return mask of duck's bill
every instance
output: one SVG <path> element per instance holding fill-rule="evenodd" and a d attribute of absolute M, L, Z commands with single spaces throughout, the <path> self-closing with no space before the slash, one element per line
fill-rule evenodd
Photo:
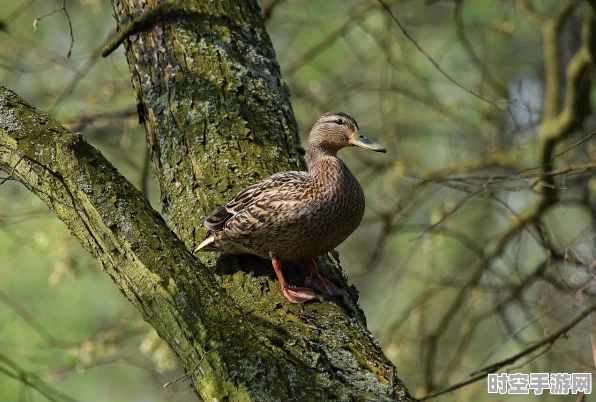
<path fill-rule="evenodd" d="M 354 135 L 349 142 L 354 146 L 361 147 L 361 148 L 373 151 L 378 152 L 386 153 L 386 149 L 380 145 L 361 135 Z"/>

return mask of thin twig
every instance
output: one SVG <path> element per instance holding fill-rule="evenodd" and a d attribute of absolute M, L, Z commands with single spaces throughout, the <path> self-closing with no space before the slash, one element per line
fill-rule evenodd
<path fill-rule="evenodd" d="M 419 235 L 408 240 L 410 241 L 414 241 L 418 240 L 441 224 L 447 219 L 455 213 L 466 201 L 475 196 L 486 190 L 482 188 L 474 193 L 469 193 L 461 200 L 448 212 L 437 222 L 433 224 L 428 227 Z"/>
<path fill-rule="evenodd" d="M 469 56 L 471 61 L 481 73 L 481 80 L 486 82 L 501 96 L 506 96 L 508 90 L 493 76 L 488 68 L 487 63 L 483 62 L 475 50 L 468 38 L 465 30 L 463 16 L 463 12 L 464 0 L 458 0 L 455 2 L 454 15 L 454 19 L 457 36 L 464 49 Z"/>
<path fill-rule="evenodd" d="M 98 48 L 94 50 L 84 64 L 80 68 L 75 71 L 75 75 L 66 87 L 62 91 L 58 96 L 53 104 L 50 109 L 50 112 L 54 110 L 62 101 L 72 94 L 75 89 L 79 83 L 89 72 L 97 62 L 100 58 L 102 48 L 108 41 L 115 31 L 114 28 L 108 35 L 108 37 Z"/>
<path fill-rule="evenodd" d="M 137 115 L 137 106 L 131 106 L 118 109 L 102 111 L 95 113 L 81 115 L 64 121 L 67 124 L 73 124 L 68 128 L 73 132 L 79 132 L 85 129 L 88 125 L 100 120 L 125 119 Z"/>
<path fill-rule="evenodd" d="M 203 355 L 199 361 L 193 369 L 181 376 L 172 381 L 168 382 L 163 385 L 163 389 L 183 379 L 192 375 L 200 366 L 207 355 L 215 351 L 221 347 L 222 346 L 219 346 L 215 348 L 208 351 L 205 351 L 205 347 L 203 347 Z M 202 371 L 201 369 L 202 374 L 204 374 Z"/>
<path fill-rule="evenodd" d="M 24 2 L 9 14 L 2 22 L 6 25 L 10 24 L 11 22 L 15 20 L 25 11 L 37 0 L 28 0 Z"/>
<path fill-rule="evenodd" d="M 62 11 L 65 14 L 68 21 L 70 36 L 71 39 L 69 49 L 66 57 L 69 58 L 71 54 L 74 43 L 74 38 L 72 24 L 68 11 L 65 4 L 66 0 L 62 0 L 62 4 L 61 8 L 52 11 L 40 17 L 34 19 L 33 26 L 34 28 L 34 32 L 37 32 L 37 27 L 39 22 L 43 19 L 50 16 Z"/>
<path fill-rule="evenodd" d="M 444 389 L 427 395 L 421 398 L 416 400 L 421 402 L 456 390 L 485 378 L 489 373 L 493 373 L 500 369 L 509 365 L 543 347 L 550 348 L 558 340 L 566 335 L 574 327 L 596 310 L 596 301 L 585 309 L 572 320 L 563 326 L 554 333 L 513 356 L 509 358 L 489 366 L 478 371 L 470 378 L 466 380 L 448 387 Z"/>
<path fill-rule="evenodd" d="M 553 311 L 570 300 L 579 295 L 586 290 L 596 286 L 596 282 L 590 282 L 590 283 L 578 290 L 577 292 L 566 297 L 547 309 L 538 316 L 527 322 L 519 328 L 510 334 L 481 361 L 480 366 L 490 359 L 503 345 L 540 319 Z M 472 373 L 472 375 L 477 373 L 482 370 L 478 369 Z"/>
<path fill-rule="evenodd" d="M 71 343 L 59 340 L 52 336 L 39 321 L 17 302 L 11 298 L 0 288 L 0 300 L 12 310 L 32 328 L 44 341 L 49 346 L 55 347 L 58 346 L 67 346 Z"/>
<path fill-rule="evenodd" d="M 561 152 L 556 155 L 556 157 L 558 157 L 576 147 L 582 144 L 587 141 L 596 134 L 596 130 L 594 131 L 586 137 L 581 140 L 570 147 Z"/>
<path fill-rule="evenodd" d="M 549 336 L 534 344 L 526 349 L 511 357 L 500 362 L 493 364 L 475 372 L 479 374 L 488 374 L 508 365 L 544 346 L 554 344 L 558 339 L 563 337 L 574 327 L 596 310 L 596 302 L 594 302 L 585 309 L 572 320 Z"/>
<path fill-rule="evenodd" d="M 452 83 L 461 89 L 473 96 L 477 98 L 495 106 L 501 109 L 501 106 L 495 102 L 488 99 L 466 88 L 460 84 L 446 72 L 439 65 L 408 33 L 403 26 L 395 16 L 391 10 L 382 0 L 378 0 L 382 7 L 387 11 L 398 26 L 402 32 L 411 43 L 417 48 L 420 53 L 422 53 L 437 70 Z M 509 99 L 501 103 L 510 103 Z"/>
<path fill-rule="evenodd" d="M 76 402 L 76 400 L 42 380 L 36 373 L 26 370 L 17 364 L 8 357 L 6 355 L 0 354 L 0 373 L 19 382 L 29 388 L 33 389 L 48 400 L 52 402 L 64 401 L 65 402 Z"/>
<path fill-rule="evenodd" d="M 15 179 L 13 177 L 13 176 L 16 169 L 19 164 L 25 157 L 23 154 L 15 164 L 11 170 L 10 174 L 8 176 L 1 178 L 0 185 L 4 184 L 7 181 Z"/>
<path fill-rule="evenodd" d="M 161 20 L 163 21 L 181 11 L 181 9 L 177 2 L 171 0 L 160 3 L 155 7 L 143 14 L 136 17 L 129 23 L 123 27 L 120 27 L 120 31 L 117 36 L 106 45 L 103 48 L 101 52 L 102 57 L 106 57 L 119 47 L 126 39 L 133 35 L 146 29 Z"/>
<path fill-rule="evenodd" d="M 263 20 L 266 24 L 270 19 L 275 9 L 284 2 L 287 0 L 271 0 L 269 3 L 264 6 L 263 6 L 261 14 Z"/>
<path fill-rule="evenodd" d="M 368 12 L 376 7 L 374 3 L 368 3 L 356 6 L 349 11 L 349 19 L 332 31 L 322 40 L 311 47 L 301 55 L 291 61 L 284 70 L 284 76 L 288 77 L 292 75 L 310 61 L 327 49 L 341 37 L 347 34 L 359 22 L 367 16 Z"/>

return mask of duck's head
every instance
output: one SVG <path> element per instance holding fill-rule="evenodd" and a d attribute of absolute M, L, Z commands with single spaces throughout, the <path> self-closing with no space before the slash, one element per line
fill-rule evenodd
<path fill-rule="evenodd" d="M 334 154 L 342 148 L 350 146 L 355 146 L 377 152 L 381 152 L 385 153 L 386 149 L 380 145 L 368 139 L 361 134 L 357 122 L 349 115 L 342 112 L 330 112 L 321 116 L 314 125 L 309 135 L 308 144 L 309 150 Z"/>

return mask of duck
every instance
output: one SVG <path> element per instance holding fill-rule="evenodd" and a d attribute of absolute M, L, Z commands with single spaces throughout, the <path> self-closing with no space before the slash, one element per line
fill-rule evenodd
<path fill-rule="evenodd" d="M 284 296 L 290 303 L 300 303 L 316 299 L 315 290 L 331 296 L 342 296 L 342 292 L 330 281 L 318 273 L 314 258 L 332 251 L 351 235 L 360 224 L 365 211 L 365 197 L 361 186 L 346 164 L 336 154 L 345 147 L 357 147 L 372 151 L 386 153 L 385 148 L 362 135 L 354 117 L 342 112 L 330 112 L 322 115 L 312 127 L 307 141 L 308 171 L 288 171 L 275 174 L 245 188 L 213 214 L 205 218 L 202 223 L 207 230 L 204 239 L 193 252 L 211 252 L 215 251 L 233 254 L 252 254 L 272 261 L 272 265 Z M 305 281 L 306 287 L 296 287 L 288 285 L 282 272 L 282 262 L 305 260 L 308 269 Z"/>

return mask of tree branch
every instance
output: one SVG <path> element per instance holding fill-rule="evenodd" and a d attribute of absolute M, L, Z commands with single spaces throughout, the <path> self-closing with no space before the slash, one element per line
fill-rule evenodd
<path fill-rule="evenodd" d="M 140 14 L 131 21 L 117 34 L 115 38 L 108 42 L 101 51 L 101 57 L 107 57 L 121 45 L 126 39 L 142 30 L 150 28 L 151 26 L 159 21 L 163 21 L 177 13 L 182 11 L 182 8 L 178 6 L 176 1 L 167 0 L 162 2 L 144 14 Z"/>
<path fill-rule="evenodd" d="M 591 78 L 589 72 L 593 69 L 596 56 L 596 10 L 594 5 L 589 5 L 584 15 L 584 20 L 582 26 L 582 44 L 569 63 L 566 73 L 566 91 L 563 109 L 559 111 L 559 93 L 561 89 L 558 79 L 558 69 L 556 75 L 553 71 L 547 72 L 546 83 L 544 120 L 540 131 L 541 149 L 541 163 L 544 173 L 553 170 L 555 157 L 554 150 L 557 144 L 580 127 L 590 112 L 590 86 Z M 546 65 L 559 64 L 559 60 L 554 58 L 558 55 L 558 36 L 553 36 L 554 32 L 548 31 L 552 35 L 548 38 L 545 32 L 545 53 Z M 555 21 L 550 23 L 551 29 L 559 33 L 557 27 L 561 24 L 561 20 L 571 11 L 567 9 L 574 3 L 570 1 L 559 13 Z M 555 198 L 553 192 L 546 190 L 545 199 L 547 203 L 552 203 Z M 552 177 L 546 177 L 546 184 L 553 184 Z"/>
<path fill-rule="evenodd" d="M 373 394 L 375 400 L 411 400 L 392 367 L 366 328 L 361 316 L 339 304 L 326 302 L 286 307 L 277 283 L 271 283 L 271 293 L 268 278 L 253 278 L 242 286 L 256 286 L 263 297 L 250 303 L 265 303 L 271 321 L 263 322 L 264 315 L 255 315 L 239 306 L 215 280 L 213 275 L 196 260 L 134 186 L 123 178 L 99 152 L 84 141 L 80 135 L 71 133 L 57 122 L 29 105 L 6 87 L 0 86 L 0 168 L 22 183 L 42 199 L 69 228 L 82 245 L 95 257 L 125 295 L 170 346 L 186 367 L 198 392 L 204 399 L 257 400 L 286 400 L 290 398 L 326 400 Z M 202 358 L 201 370 L 192 372 Z M 214 350 L 203 357 L 205 349 Z"/>
<path fill-rule="evenodd" d="M 560 35 L 564 24 L 571 14 L 577 4 L 576 0 L 564 1 L 564 4 L 554 17 L 543 24 L 543 48 L 545 63 L 545 97 L 544 114 L 545 120 L 551 119 L 559 113 L 560 107 L 561 81 L 560 83 L 561 69 L 560 44 Z"/>
<path fill-rule="evenodd" d="M 596 310 L 596 303 L 592 303 L 573 319 L 561 327 L 555 332 L 516 354 L 506 359 L 475 372 L 471 374 L 471 378 L 458 383 L 436 392 L 434 392 L 416 400 L 421 402 L 456 390 L 475 382 L 486 378 L 489 373 L 493 373 L 544 347 L 549 348 L 553 346 L 557 341 L 565 336 L 572 329 L 592 313 Z"/>

